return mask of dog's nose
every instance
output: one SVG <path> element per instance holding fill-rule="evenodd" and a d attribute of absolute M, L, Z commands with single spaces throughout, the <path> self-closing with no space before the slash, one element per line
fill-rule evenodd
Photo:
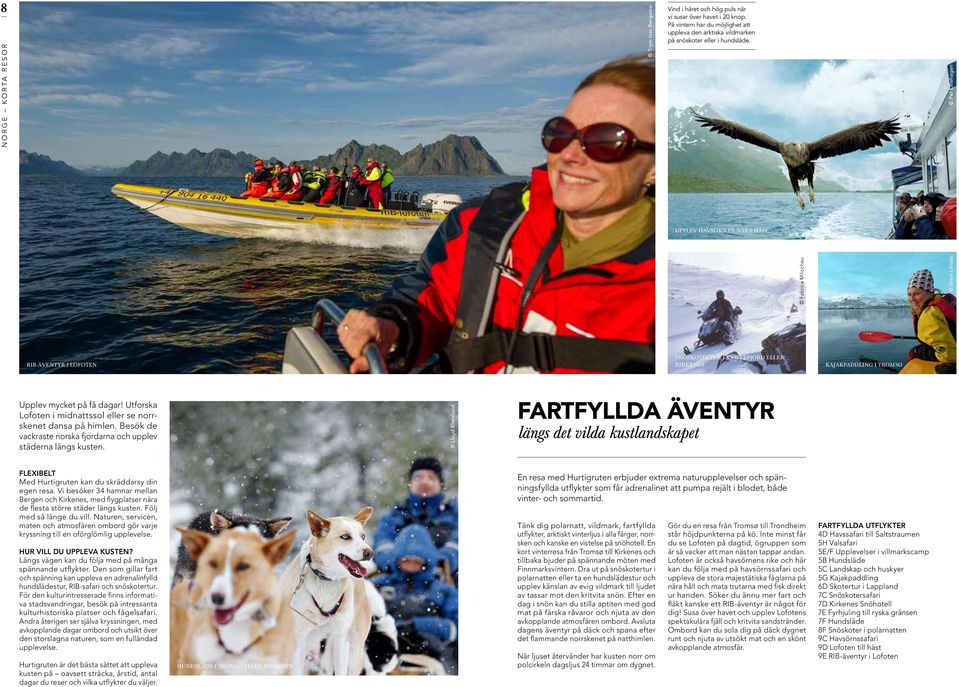
<path fill-rule="evenodd" d="M 363 560 L 370 560 L 373 556 L 373 550 L 369 548 L 365 548 L 363 552 Z"/>
<path fill-rule="evenodd" d="M 217 606 L 221 606 L 224 602 L 224 595 L 221 593 L 211 593 L 211 602 Z"/>

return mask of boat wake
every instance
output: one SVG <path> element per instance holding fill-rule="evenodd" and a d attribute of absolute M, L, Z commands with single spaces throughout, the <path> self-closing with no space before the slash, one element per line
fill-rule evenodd
<path fill-rule="evenodd" d="M 257 231 L 257 237 L 278 241 L 340 246 L 360 248 L 391 248 L 417 254 L 422 253 L 434 232 L 430 230 L 418 229 L 396 229 L 386 230 L 357 227 L 354 222 L 349 225 L 326 224 L 321 227 L 300 227 L 292 229 L 286 228 L 278 229 L 262 228 Z"/>

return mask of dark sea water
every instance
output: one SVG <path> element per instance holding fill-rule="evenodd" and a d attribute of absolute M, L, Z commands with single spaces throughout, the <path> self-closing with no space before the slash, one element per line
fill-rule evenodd
<path fill-rule="evenodd" d="M 409 229 L 409 237 L 390 237 L 386 246 L 337 234 L 335 244 L 278 240 L 221 238 L 178 227 L 113 196 L 109 189 L 116 182 L 239 193 L 243 180 L 216 178 L 148 179 L 91 177 L 74 179 L 23 178 L 20 182 L 20 367 L 22 372 L 184 373 L 191 372 L 279 372 L 285 336 L 291 326 L 308 324 L 314 302 L 321 297 L 331 298 L 346 310 L 377 298 L 397 276 L 410 272 L 430 235 Z M 464 199 L 487 193 L 492 188 L 517 179 L 512 177 L 406 177 L 397 179 L 396 188 L 410 191 L 459 193 Z M 87 365 L 83 367 L 60 367 L 53 364 Z"/>
<path fill-rule="evenodd" d="M 815 203 L 806 202 L 805 209 L 800 209 L 793 193 L 672 193 L 668 195 L 669 210 L 668 215 L 669 239 L 885 239 L 892 225 L 892 195 L 882 193 L 817 193 Z M 803 200 L 809 201 L 804 189 Z"/>
<path fill-rule="evenodd" d="M 910 308 L 876 309 L 855 310 L 819 310 L 819 374 L 893 374 L 889 370 L 861 365 L 860 356 L 880 361 L 885 365 L 898 369 L 906 363 L 908 351 L 918 342 L 914 340 L 893 340 L 883 343 L 869 343 L 858 340 L 859 331 L 883 331 L 891 334 L 913 336 Z"/>

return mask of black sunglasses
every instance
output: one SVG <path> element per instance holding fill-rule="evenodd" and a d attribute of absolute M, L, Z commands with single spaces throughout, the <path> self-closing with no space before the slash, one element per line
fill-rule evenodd
<path fill-rule="evenodd" d="M 584 153 L 593 160 L 606 163 L 624 160 L 636 151 L 655 152 L 655 144 L 641 140 L 627 128 L 618 124 L 605 122 L 593 124 L 578 130 L 570 120 L 560 116 L 550 119 L 544 126 L 541 136 L 542 145 L 549 153 L 558 153 L 565 149 L 573 139 L 579 140 Z"/>

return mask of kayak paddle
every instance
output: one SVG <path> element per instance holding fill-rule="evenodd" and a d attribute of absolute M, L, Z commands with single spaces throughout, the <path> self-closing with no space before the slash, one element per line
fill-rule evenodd
<path fill-rule="evenodd" d="M 886 342 L 893 339 L 898 339 L 915 340 L 918 338 L 914 336 L 894 335 L 889 333 L 877 331 L 861 331 L 858 335 L 859 339 L 865 342 L 876 343 Z"/>

